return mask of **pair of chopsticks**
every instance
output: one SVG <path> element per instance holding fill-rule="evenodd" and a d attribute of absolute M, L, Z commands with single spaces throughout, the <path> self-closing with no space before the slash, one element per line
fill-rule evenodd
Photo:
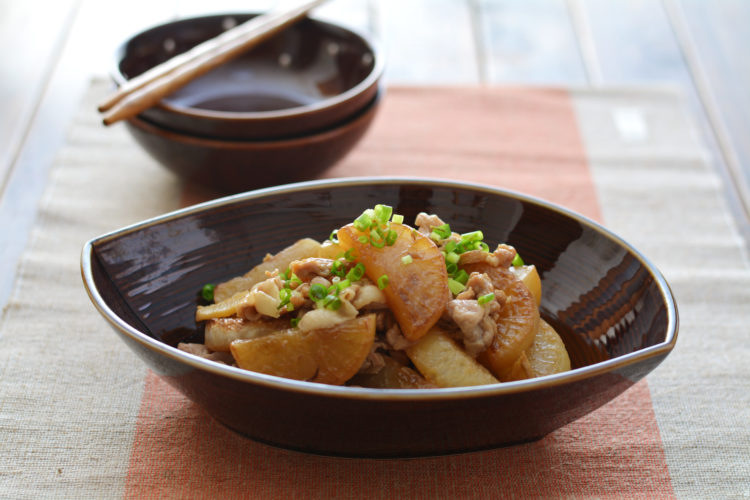
<path fill-rule="evenodd" d="M 214 68 L 237 56 L 302 18 L 312 9 L 328 0 L 308 0 L 287 9 L 283 9 L 258 16 L 224 32 L 216 37 L 200 44 L 185 53 L 180 54 L 126 82 L 97 107 L 103 114 L 103 124 L 109 125 L 121 120 L 130 118 L 158 103 L 161 99 Z"/>

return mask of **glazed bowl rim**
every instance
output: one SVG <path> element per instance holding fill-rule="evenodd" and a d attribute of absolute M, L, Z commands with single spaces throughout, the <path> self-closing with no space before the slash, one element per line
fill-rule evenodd
<path fill-rule="evenodd" d="M 579 381 L 609 372 L 652 357 L 665 356 L 674 348 L 678 333 L 678 312 L 671 289 L 660 271 L 642 254 L 622 238 L 591 219 L 554 203 L 516 191 L 468 182 L 443 179 L 428 179 L 417 177 L 358 177 L 307 181 L 265 188 L 228 196 L 180 209 L 133 224 L 91 239 L 84 244 L 81 257 L 81 272 L 85 288 L 93 304 L 114 329 L 152 351 L 194 368 L 239 381 L 281 390 L 328 397 L 391 401 L 441 401 L 499 396 L 532 391 Z M 399 185 L 404 183 L 448 189 L 455 188 L 473 190 L 537 205 L 571 218 L 610 239 L 631 253 L 651 275 L 658 287 L 666 307 L 667 320 L 666 337 L 662 342 L 634 352 L 565 372 L 532 379 L 471 387 L 427 389 L 378 389 L 329 385 L 295 380 L 253 372 L 213 362 L 179 350 L 151 337 L 128 324 L 109 308 L 95 286 L 91 262 L 94 246 L 147 227 L 241 201 L 248 201 L 274 194 L 287 194 L 314 189 L 374 185 Z"/>
<path fill-rule="evenodd" d="M 221 111 L 197 108 L 171 103 L 164 98 L 156 106 L 169 112 L 195 118 L 228 121 L 247 122 L 301 117 L 343 104 L 378 84 L 385 70 L 385 56 L 381 46 L 375 39 L 350 26 L 320 19 L 309 17 L 311 21 L 348 32 L 363 41 L 372 54 L 373 60 L 373 67 L 366 77 L 354 86 L 341 93 L 311 103 L 278 110 L 258 111 Z M 232 12 L 186 17 L 150 25 L 128 36 L 114 51 L 114 61 L 109 73 L 118 87 L 129 81 L 119 68 L 124 58 L 127 46 L 137 37 L 154 30 L 180 22 L 186 22 L 204 19 L 251 15 L 257 17 L 261 12 Z M 370 103 L 368 99 L 366 106 Z"/>

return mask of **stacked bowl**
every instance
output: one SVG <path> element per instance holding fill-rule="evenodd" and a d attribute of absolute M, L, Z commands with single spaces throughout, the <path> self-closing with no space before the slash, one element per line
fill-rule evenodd
<path fill-rule="evenodd" d="M 380 81 L 383 71 L 383 59 L 376 45 L 366 37 L 349 29 L 322 21 L 305 18 L 245 53 L 184 86 L 126 123 L 128 130 L 142 147 L 161 164 L 189 181 L 227 193 L 313 178 L 345 156 L 369 128 L 381 99 Z M 251 18 L 257 14 L 224 14 L 179 20 L 154 27 L 130 37 L 117 51 L 113 79 L 119 85 L 155 66 Z"/>

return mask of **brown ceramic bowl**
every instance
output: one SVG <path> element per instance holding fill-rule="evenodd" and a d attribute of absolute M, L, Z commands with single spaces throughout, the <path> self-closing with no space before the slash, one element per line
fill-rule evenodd
<path fill-rule="evenodd" d="M 307 452 L 351 456 L 385 457 L 442 454 L 497 447 L 536 439 L 588 413 L 617 396 L 655 368 L 673 348 L 677 339 L 678 316 L 667 282 L 648 260 L 624 241 L 592 221 L 543 201 L 498 189 L 447 181 L 365 178 L 309 182 L 256 191 L 195 206 L 110 233 L 86 243 L 82 256 L 83 281 L 95 306 L 117 333 L 151 368 L 228 428 L 258 441 Z M 177 341 L 200 341 L 202 333 L 193 320 L 201 286 L 244 273 L 268 252 L 274 252 L 304 236 L 325 239 L 333 229 L 347 223 L 376 202 L 389 204 L 409 222 L 420 211 L 439 213 L 457 232 L 482 228 L 487 241 L 507 242 L 517 247 L 525 260 L 538 266 L 543 284 L 542 315 L 559 330 L 573 361 L 573 371 L 530 380 L 475 387 L 425 390 L 390 390 L 329 386 L 268 376 L 213 363 L 175 349 Z"/>
<path fill-rule="evenodd" d="M 346 155 L 367 131 L 375 115 L 380 98 L 378 94 L 366 107 L 346 121 L 328 129 L 307 135 L 275 140 L 235 141 L 212 139 L 192 136 L 164 129 L 142 119 L 134 118 L 127 121 L 126 126 L 133 137 L 151 156 L 164 166 L 190 182 L 226 193 L 235 193 L 252 189 L 314 178 Z"/>
<path fill-rule="evenodd" d="M 227 139 L 265 139 L 287 137 L 322 130 L 347 119 L 369 104 L 376 95 L 384 65 L 382 55 L 375 44 L 364 36 L 339 26 L 311 19 L 303 19 L 255 48 L 197 79 L 162 100 L 160 104 L 143 112 L 140 117 L 156 125 L 190 135 Z M 127 40 L 117 51 L 113 79 L 119 85 L 177 54 L 221 33 L 227 28 L 252 18 L 256 14 L 228 14 L 185 19 L 164 24 L 139 33 Z"/>

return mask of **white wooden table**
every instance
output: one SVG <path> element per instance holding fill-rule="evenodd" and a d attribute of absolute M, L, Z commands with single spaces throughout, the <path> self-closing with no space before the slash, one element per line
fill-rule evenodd
<path fill-rule="evenodd" d="M 726 181 L 726 195 L 746 239 L 750 233 L 750 140 L 745 136 L 750 115 L 750 64 L 745 52 L 750 43 L 750 2 L 739 0 L 525 0 L 333 0 L 314 14 L 319 17 L 337 20 L 377 36 L 388 54 L 387 82 L 400 84 L 601 86 L 663 85 L 681 88 L 699 120 L 716 167 Z M 92 76 L 106 74 L 115 48 L 128 34 L 169 19 L 206 13 L 263 10 L 276 4 L 269 0 L 199 2 L 195 0 L 116 2 L 112 0 L 0 0 L 0 161 L 0 304 L 5 304 L 12 288 L 18 259 L 26 245 L 50 165 L 65 137 L 66 128 Z"/>

